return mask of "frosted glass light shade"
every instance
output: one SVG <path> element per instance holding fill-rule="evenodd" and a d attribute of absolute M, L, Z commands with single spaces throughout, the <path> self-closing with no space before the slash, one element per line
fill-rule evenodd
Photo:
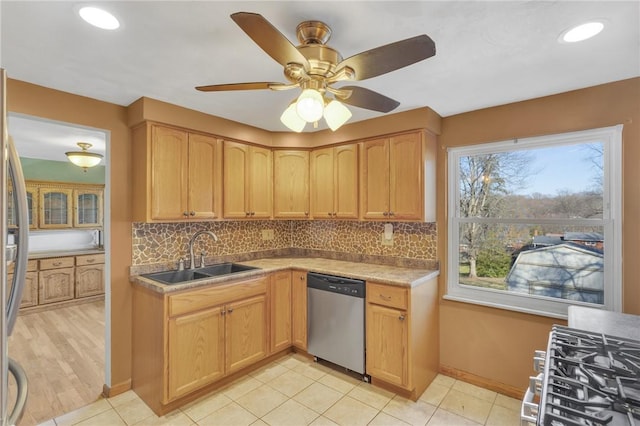
<path fill-rule="evenodd" d="M 572 28 L 561 35 L 561 42 L 572 43 L 582 41 L 593 37 L 598 34 L 603 30 L 604 26 L 602 22 L 595 21 L 582 24 Z"/>
<path fill-rule="evenodd" d="M 324 109 L 324 117 L 327 124 L 332 131 L 335 131 L 351 118 L 352 114 L 351 111 L 340 102 L 336 100 L 332 100 Z"/>
<path fill-rule="evenodd" d="M 299 133 L 303 130 L 307 122 L 301 118 L 300 118 L 296 110 L 296 103 L 294 102 L 289 105 L 289 106 L 283 113 L 280 118 L 281 122 L 288 128 L 291 130 Z"/>
<path fill-rule="evenodd" d="M 324 101 L 321 94 L 317 90 L 311 89 L 304 89 L 296 103 L 296 111 L 299 117 L 308 122 L 315 122 L 322 118 L 324 107 Z"/>
<path fill-rule="evenodd" d="M 65 154 L 69 160 L 71 162 L 77 166 L 84 168 L 85 170 L 90 167 L 93 167 L 99 164 L 103 156 L 101 154 L 93 153 L 88 152 L 87 149 L 91 147 L 92 145 L 88 143 L 80 142 L 76 144 L 83 150 L 79 151 L 75 151 L 67 152 Z"/>

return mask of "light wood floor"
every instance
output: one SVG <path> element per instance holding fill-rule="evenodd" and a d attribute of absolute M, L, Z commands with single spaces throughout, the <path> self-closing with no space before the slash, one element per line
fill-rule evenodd
<path fill-rule="evenodd" d="M 19 426 L 28 426 L 35 425 L 79 408 L 97 400 L 101 393 L 104 382 L 105 330 L 104 301 L 99 301 L 19 315 L 12 335 L 9 339 L 9 356 L 18 362 L 26 372 L 29 381 L 27 407 Z M 13 407 L 15 399 L 15 384 L 10 379 L 9 406 Z"/>

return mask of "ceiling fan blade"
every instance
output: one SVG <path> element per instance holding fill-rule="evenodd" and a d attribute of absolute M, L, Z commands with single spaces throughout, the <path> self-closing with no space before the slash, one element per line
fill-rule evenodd
<path fill-rule="evenodd" d="M 260 14 L 245 12 L 238 12 L 231 15 L 231 17 L 242 30 L 260 47 L 275 60 L 285 67 L 289 63 L 297 63 L 303 65 L 305 69 L 309 69 L 309 64 L 307 60 L 290 41 Z"/>
<path fill-rule="evenodd" d="M 376 92 L 362 87 L 354 86 L 346 86 L 339 89 L 340 92 L 347 91 L 351 93 L 349 97 L 344 97 L 336 95 L 337 99 L 346 104 L 358 107 L 385 113 L 389 112 L 396 108 L 401 103 Z"/>
<path fill-rule="evenodd" d="M 337 69 L 347 66 L 351 68 L 355 71 L 355 80 L 359 81 L 378 76 L 393 71 L 434 56 L 436 52 L 435 44 L 431 38 L 426 35 L 421 35 L 415 37 L 403 40 L 382 46 L 357 54 L 346 59 L 337 65 Z"/>
<path fill-rule="evenodd" d="M 197 90 L 202 91 L 227 91 L 250 90 L 256 90 L 269 89 L 276 90 L 283 89 L 285 85 L 286 87 L 291 86 L 282 83 L 270 82 L 250 82 L 246 83 L 220 84 L 214 85 L 200 86 L 196 87 Z"/>

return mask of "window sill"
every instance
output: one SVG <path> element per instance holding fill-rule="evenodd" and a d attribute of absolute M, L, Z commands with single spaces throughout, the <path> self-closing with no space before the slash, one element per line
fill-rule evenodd
<path fill-rule="evenodd" d="M 452 295 L 444 295 L 443 299 L 457 302 L 466 303 L 482 306 L 499 309 L 534 315 L 565 320 L 567 320 L 567 314 L 561 314 L 521 307 L 492 302 L 476 300 L 460 296 Z"/>

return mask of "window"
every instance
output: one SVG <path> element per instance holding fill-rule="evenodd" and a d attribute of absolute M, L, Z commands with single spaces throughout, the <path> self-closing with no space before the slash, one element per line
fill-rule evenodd
<path fill-rule="evenodd" d="M 566 317 L 568 305 L 577 304 L 621 311 L 621 135 L 622 125 L 613 127 L 455 148 L 448 150 L 448 238 L 448 289 L 445 298 L 561 318 Z"/>

